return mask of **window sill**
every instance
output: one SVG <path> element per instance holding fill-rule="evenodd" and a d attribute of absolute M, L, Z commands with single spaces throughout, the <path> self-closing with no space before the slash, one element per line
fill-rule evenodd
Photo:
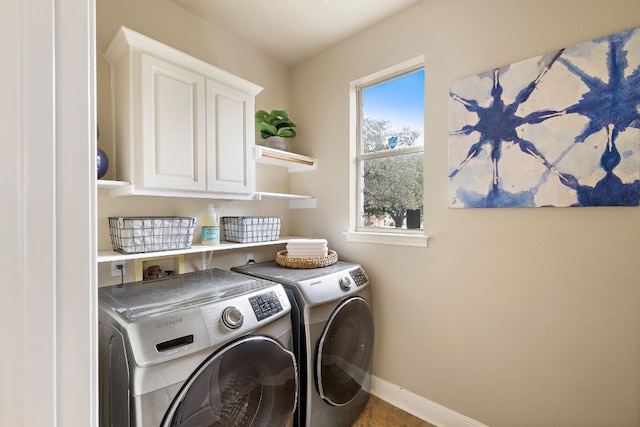
<path fill-rule="evenodd" d="M 349 242 L 368 243 L 392 245 L 418 247 L 427 247 L 428 237 L 424 235 L 416 234 L 369 232 L 362 232 L 350 231 L 343 233 Z"/>

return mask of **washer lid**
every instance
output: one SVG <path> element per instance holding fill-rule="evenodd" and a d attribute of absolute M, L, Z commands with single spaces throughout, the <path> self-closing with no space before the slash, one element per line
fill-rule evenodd
<path fill-rule="evenodd" d="M 133 321 L 147 317 L 153 317 L 194 306 L 212 303 L 276 285 L 269 281 L 219 269 L 210 269 L 154 280 L 134 282 L 99 289 L 99 304 L 108 310 L 113 309 L 126 319 Z"/>

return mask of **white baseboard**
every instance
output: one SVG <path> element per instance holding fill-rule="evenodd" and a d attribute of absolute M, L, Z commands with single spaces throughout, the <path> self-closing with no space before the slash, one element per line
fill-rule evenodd
<path fill-rule="evenodd" d="M 439 427 L 489 427 L 489 426 L 465 416 L 396 385 L 374 376 L 372 378 L 371 393 L 377 397 L 415 416 Z"/>

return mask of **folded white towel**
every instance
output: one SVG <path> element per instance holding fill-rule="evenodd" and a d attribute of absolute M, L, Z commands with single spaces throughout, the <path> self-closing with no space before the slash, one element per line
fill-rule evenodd
<path fill-rule="evenodd" d="M 314 252 L 323 251 L 327 250 L 329 248 L 326 246 L 312 248 L 314 247 L 295 247 L 287 246 L 287 250 L 290 251 L 310 252 Z"/>
<path fill-rule="evenodd" d="M 309 251 L 313 251 L 324 250 L 328 249 L 328 245 L 327 247 L 326 245 L 313 247 L 314 246 L 294 246 L 288 245 L 286 246 L 287 250 L 292 250 Z"/>
<path fill-rule="evenodd" d="M 286 246 L 288 256 L 293 257 L 305 258 L 306 257 L 311 257 L 328 256 L 328 244 L 326 239 L 293 239 L 288 242 Z"/>
<path fill-rule="evenodd" d="M 328 243 L 326 239 L 293 239 L 288 241 L 288 245 L 289 244 L 297 246 L 308 246 L 327 245 Z"/>
<path fill-rule="evenodd" d="M 328 249 L 318 250 L 297 250 L 293 249 L 295 250 L 287 250 L 287 256 L 299 258 L 310 257 L 327 256 L 328 254 Z"/>

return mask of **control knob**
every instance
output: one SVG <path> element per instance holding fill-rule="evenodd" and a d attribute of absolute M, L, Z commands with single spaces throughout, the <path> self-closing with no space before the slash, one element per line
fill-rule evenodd
<path fill-rule="evenodd" d="M 222 313 L 222 321 L 225 326 L 231 329 L 236 329 L 242 325 L 244 318 L 242 311 L 238 307 L 231 306 L 224 309 Z"/>
<path fill-rule="evenodd" d="M 339 284 L 342 290 L 347 291 L 351 288 L 351 283 L 348 277 L 346 276 L 344 276 L 339 279 Z"/>

